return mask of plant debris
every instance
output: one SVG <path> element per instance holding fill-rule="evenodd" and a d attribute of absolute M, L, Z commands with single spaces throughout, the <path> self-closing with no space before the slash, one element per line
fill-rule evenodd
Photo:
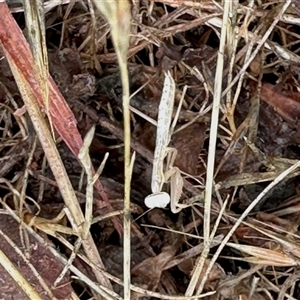
<path fill-rule="evenodd" d="M 125 37 L 119 34 L 126 16 L 122 15 L 117 1 L 105 2 L 106 16 L 111 16 L 109 23 L 91 1 L 44 1 L 44 20 L 39 14 L 37 21 L 44 22 L 46 50 L 32 51 L 32 37 L 29 24 L 25 22 L 23 4 L 18 1 L 0 2 L 0 186 L 1 232 L 0 299 L 31 299 L 127 299 L 130 292 L 132 299 L 186 299 L 197 294 L 199 299 L 224 300 L 300 299 L 298 262 L 300 255 L 299 217 L 300 111 L 300 59 L 298 52 L 300 37 L 300 4 L 296 1 L 273 2 L 269 1 L 181 1 L 175 0 L 135 1 L 131 3 L 130 39 L 127 55 L 130 95 L 130 127 L 124 131 L 124 76 L 118 55 Z M 157 122 L 166 74 L 170 74 L 175 84 L 174 107 L 171 117 L 178 121 L 171 133 L 169 147 L 176 149 L 176 157 L 172 163 L 184 181 L 176 213 L 170 208 L 147 210 L 144 200 L 151 192 L 151 176 L 156 144 Z M 130 207 L 131 216 L 125 224 L 131 224 L 131 234 L 122 228 L 121 219 Z M 92 127 L 96 129 L 89 148 L 83 149 L 83 140 Z M 174 180 L 165 180 L 161 191 L 174 195 Z M 127 166 L 126 177 L 132 168 L 130 195 L 128 200 L 128 176 L 124 193 L 124 159 Z M 135 159 L 131 166 L 124 151 L 129 143 Z M 163 160 L 163 174 L 170 165 L 169 156 Z M 84 150 L 85 160 L 80 160 L 77 155 Z M 131 276 L 123 270 L 124 259 Z M 44 70 L 39 57 L 44 59 Z M 126 248 L 129 237 L 131 246 Z"/>

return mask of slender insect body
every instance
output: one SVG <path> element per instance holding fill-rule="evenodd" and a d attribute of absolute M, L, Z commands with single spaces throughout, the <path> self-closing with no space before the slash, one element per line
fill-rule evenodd
<path fill-rule="evenodd" d="M 163 163 L 167 153 L 167 148 L 170 141 L 170 134 L 169 132 L 171 124 L 173 109 L 174 105 L 175 91 L 175 83 L 169 72 L 167 73 L 165 78 L 163 91 L 159 107 L 157 127 L 156 145 L 155 149 L 153 166 L 151 187 L 152 193 L 156 193 L 161 192 L 164 182 L 164 174 Z"/>
<path fill-rule="evenodd" d="M 157 126 L 156 145 L 154 155 L 151 186 L 152 193 L 145 198 L 145 205 L 149 208 L 164 208 L 171 202 L 171 209 L 173 213 L 177 213 L 182 209 L 176 207 L 181 194 L 183 184 L 179 169 L 170 165 L 166 171 L 164 169 L 164 160 L 167 154 L 174 153 L 174 149 L 168 148 L 172 132 L 171 125 L 174 103 L 176 87 L 175 86 L 175 82 L 168 71 L 165 78 L 163 91 L 159 108 Z M 172 200 L 168 193 L 162 191 L 164 183 L 168 181 L 171 177 L 171 188 L 175 189 L 171 192 Z"/>

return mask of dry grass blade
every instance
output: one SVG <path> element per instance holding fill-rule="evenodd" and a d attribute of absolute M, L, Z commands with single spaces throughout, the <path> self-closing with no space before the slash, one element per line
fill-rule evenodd
<path fill-rule="evenodd" d="M 51 254 L 43 245 L 38 245 L 36 249 L 28 255 L 28 251 L 24 253 L 24 244 L 18 230 L 20 226 L 19 223 L 14 220 L 8 214 L 1 214 L 0 233 L 1 237 L 0 242 L 1 243 L 0 247 L 14 264 L 18 260 L 16 267 L 26 279 L 31 286 L 35 288 L 35 291 L 44 297 L 52 299 L 54 297 L 68 297 L 72 290 L 71 285 L 68 283 L 70 279 L 70 274 L 68 274 L 64 277 L 60 287 L 56 286 L 53 290 L 53 284 L 60 271 L 63 269 L 63 265 L 56 259 Z M 14 289 L 15 285 L 12 279 L 5 280 L 6 277 L 4 273 L 0 272 L 1 281 L 5 282 L 0 292 L 5 295 L 9 290 Z M 37 242 L 32 235 L 27 235 L 29 234 L 22 229 L 22 231 L 26 237 L 28 244 Z M 51 266 L 53 268 L 52 272 L 49 272 L 47 266 Z M 16 287 L 15 292 L 22 292 Z"/>
<path fill-rule="evenodd" d="M 254 256 L 253 258 L 246 258 L 240 259 L 251 263 L 260 264 L 271 266 L 285 267 L 286 266 L 294 266 L 298 264 L 296 260 L 289 256 L 283 253 L 278 252 L 278 251 L 267 249 L 254 246 L 242 245 L 230 243 L 227 243 L 227 246 L 229 246 L 238 250 L 244 253 Z"/>
<path fill-rule="evenodd" d="M 252 53 L 247 62 L 245 62 L 245 63 L 240 71 L 232 81 L 226 88 L 223 92 L 222 95 L 226 95 L 230 88 L 239 80 L 240 76 L 244 73 L 258 53 L 261 48 L 265 43 L 272 32 L 277 23 L 279 22 L 282 17 L 284 13 L 290 5 L 291 4 L 291 0 L 287 0 L 282 6 L 278 14 L 274 19 L 271 25 L 266 32 L 262 38 L 258 43 L 257 47 L 256 48 Z"/>
<path fill-rule="evenodd" d="M 30 299 L 35 299 L 39 300 L 42 299 L 23 276 L 22 276 L 12 263 L 4 253 L 0 249 L 0 254 L 1 264 L 5 269 L 14 279 L 21 288 Z"/>
<path fill-rule="evenodd" d="M 19 28 L 12 17 L 6 3 L 0 3 L 0 10 L 1 16 L 0 23 L 0 37 L 1 45 L 4 51 L 15 79 L 18 85 L 20 92 L 45 153 L 64 200 L 78 226 L 81 227 L 84 222 L 84 218 L 72 186 L 69 179 L 59 154 L 51 135 L 50 131 L 42 114 L 37 102 L 37 98 L 42 98 L 38 90 L 37 80 L 34 73 L 28 73 L 31 67 L 28 63 L 32 57 L 22 34 Z M 83 246 L 89 258 L 93 261 L 99 263 L 100 266 L 104 266 L 90 234 L 87 239 L 83 242 Z M 99 282 L 106 286 L 111 287 L 110 283 L 100 272 L 96 271 L 95 274 Z M 22 51 L 16 51 L 16 45 L 22 49 Z M 19 40 L 13 44 L 14 39 Z M 27 51 L 27 57 L 23 56 Z"/>
<path fill-rule="evenodd" d="M 278 176 L 275 180 L 266 187 L 256 198 L 247 208 L 235 223 L 231 229 L 225 237 L 215 253 L 208 268 L 207 267 L 207 272 L 209 272 L 212 268 L 224 247 L 225 247 L 231 237 L 238 227 L 246 217 L 251 211 L 259 202 L 266 194 L 269 191 L 287 176 L 291 173 L 296 169 L 300 167 L 300 161 L 298 161 L 298 162 Z"/>
<path fill-rule="evenodd" d="M 204 248 L 200 258 L 194 268 L 192 277 L 185 294 L 187 296 L 192 296 L 194 292 L 198 279 L 204 266 L 205 261 L 208 255 L 212 238 L 210 235 L 210 213 L 214 179 L 214 175 L 215 153 L 218 128 L 220 103 L 222 95 L 222 78 L 224 62 L 224 55 L 226 36 L 226 30 L 229 13 L 229 2 L 225 1 L 223 15 L 223 23 L 221 33 L 220 44 L 219 48 L 215 82 L 214 91 L 214 96 L 210 131 L 209 150 L 206 179 L 204 210 L 204 223 L 203 227 L 204 235 Z M 200 294 L 204 285 L 203 281 L 197 290 L 197 294 Z"/>
<path fill-rule="evenodd" d="M 93 212 L 93 171 L 91 159 L 89 155 L 89 150 L 95 131 L 95 126 L 93 126 L 85 136 L 82 148 L 80 150 L 78 157 L 82 163 L 83 166 L 85 170 L 87 177 L 86 199 L 85 216 L 85 226 L 83 234 L 83 238 L 85 239 L 88 235 L 90 228 L 93 216 L 92 214 Z"/>
<path fill-rule="evenodd" d="M 117 56 L 120 69 L 122 84 L 123 98 L 124 138 L 124 168 L 125 172 L 124 193 L 124 242 L 123 246 L 124 252 L 123 262 L 124 282 L 124 299 L 130 299 L 130 291 L 131 273 L 130 269 L 131 245 L 131 222 L 130 199 L 130 186 L 132 170 L 130 156 L 130 141 L 131 137 L 130 128 L 130 101 L 129 80 L 127 66 L 127 55 L 129 44 L 130 23 L 131 15 L 129 2 L 127 0 L 121 1 L 116 0 L 112 1 L 107 0 L 99 2 L 95 0 L 94 1 L 97 7 L 104 15 L 108 21 L 111 27 L 112 38 Z"/>
<path fill-rule="evenodd" d="M 70 235 L 80 236 L 81 232 L 75 230 L 71 228 L 58 224 L 59 218 L 59 216 L 53 220 L 46 219 L 41 217 L 31 216 L 32 215 L 26 213 L 24 216 L 24 222 L 25 222 L 31 226 L 33 226 L 37 229 L 51 236 L 55 237 L 57 233 L 62 233 Z M 61 215 L 64 216 L 63 212 Z"/>
<path fill-rule="evenodd" d="M 82 145 L 82 139 L 76 125 L 77 121 L 58 88 L 51 77 L 48 77 L 49 95 L 51 100 L 49 103 L 49 108 L 51 116 L 51 119 L 56 130 L 75 156 L 76 158 Z M 16 23 L 3 12 L 2 16 L 7 26 L 9 32 L 7 40 L 5 37 L 5 31 L 1 32 L 2 34 L 1 38 L 5 48 L 10 49 L 12 55 L 16 58 L 26 77 L 30 78 L 30 82 L 34 83 L 33 90 L 36 100 L 43 109 L 46 110 L 45 106 L 45 102 L 38 86 L 38 78 L 32 79 L 33 76 L 36 72 L 35 66 L 32 56 L 29 52 L 28 44 L 19 30 L 16 30 Z M 106 202 L 107 206 L 111 208 L 111 206 L 100 180 L 95 181 L 95 187 L 101 196 L 104 202 Z M 119 233 L 121 232 L 120 228 L 121 226 L 116 218 L 112 218 L 115 226 Z"/>
<path fill-rule="evenodd" d="M 27 43 L 9 12 L 5 11 L 4 5 L 2 8 L 2 20 L 7 26 L 2 28 L 1 35 L 1 42 L 4 46 L 4 49 L 8 49 L 19 65 L 22 69 L 25 75 L 33 85 L 33 91 L 36 100 L 42 108 L 44 106 L 44 102 L 34 75 L 35 73 L 34 62 Z M 56 130 L 71 150 L 74 155 L 76 158 L 82 145 L 82 139 L 76 125 L 76 120 L 73 114 L 52 78 L 50 76 L 48 79 L 50 96 L 51 100 L 49 106 L 53 124 Z M 95 186 L 102 198 L 110 208 L 110 204 L 107 196 L 99 179 L 95 184 Z M 118 230 L 119 226 L 114 218 L 115 225 Z"/>
<path fill-rule="evenodd" d="M 294 241 L 282 235 L 276 233 L 276 234 L 272 232 L 269 230 L 261 228 L 245 222 L 246 225 L 247 223 L 247 226 L 251 227 L 262 234 L 272 239 L 281 245 L 284 251 L 288 253 L 290 253 L 294 256 L 298 258 L 300 258 L 300 248 L 297 242 Z M 282 233 L 284 234 L 285 232 L 283 231 Z"/>
<path fill-rule="evenodd" d="M 53 298 L 60 287 L 75 289 L 74 297 L 114 300 L 141 299 L 256 299 L 300 299 L 298 262 L 300 257 L 299 213 L 300 125 L 297 121 L 300 113 L 300 55 L 300 1 L 213 1 L 157 0 L 153 1 L 105 0 L 45 0 L 43 21 L 41 2 L 26 0 L 27 26 L 22 13 L 14 15 L 15 23 L 1 11 L 7 2 L 10 12 L 24 5 L 18 0 L 0 0 L 0 194 L 0 217 L 8 214 L 18 220 L 14 232 L 21 237 L 12 251 L 7 251 L 4 243 L 0 241 L 0 249 L 41 297 Z M 30 248 L 33 233 L 39 237 L 32 244 L 42 248 L 40 236 L 49 237 L 62 253 L 68 257 L 56 259 L 61 268 L 52 268 L 50 282 L 40 268 L 42 261 L 36 266 L 24 250 Z M 66 170 L 75 192 L 63 192 L 64 200 L 60 191 L 63 181 L 54 177 L 47 158 L 33 126 L 29 112 L 44 144 L 52 148 L 48 112 L 58 137 L 56 145 Z M 1 299 L 11 285 L 4 279 L 11 277 L 0 264 Z M 19 268 L 22 262 L 33 265 L 35 281 L 31 281 L 25 269 Z M 151 191 L 167 198 L 146 198 L 154 209 L 146 210 L 143 200 Z M 8 230 L 13 226 L 0 227 L 1 236 L 15 240 Z M 7 60 L 12 60 L 13 69 L 22 93 L 18 88 Z M 23 253 L 18 265 L 10 253 Z M 166 86 L 171 89 L 162 106 Z M 86 133 L 95 126 L 95 136 Z M 165 74 L 172 74 L 173 79 L 164 80 Z M 44 42 L 44 21 L 46 29 L 46 50 Z M 24 293 L 12 278 L 12 285 Z M 34 98 L 41 111 L 31 104 Z M 56 152 L 47 151 L 57 160 Z M 30 107 L 27 113 L 23 98 Z M 30 44 L 39 46 L 30 51 Z M 1 217 L 0 224 L 9 224 Z M 124 224 L 111 223 L 122 219 Z M 79 202 L 81 211 L 75 213 Z M 16 24 L 25 31 L 16 30 Z"/>
<path fill-rule="evenodd" d="M 55 248 L 49 245 L 49 243 L 34 231 L 33 228 L 22 222 L 22 220 L 12 211 L 8 205 L 6 205 L 0 198 L 0 202 L 8 213 L 19 223 L 17 224 L 22 224 L 22 228 L 26 229 L 30 235 L 31 235 L 42 245 L 44 245 L 47 250 L 64 265 L 68 265 L 67 259 L 57 252 Z M 111 290 L 113 289 L 108 289 L 104 286 L 100 284 L 95 283 L 84 274 L 71 264 L 69 268 L 71 272 L 75 274 L 78 278 L 80 280 L 85 283 L 89 286 L 105 299 L 116 299 L 121 300 L 123 299 Z M 112 279 L 98 264 L 85 256 L 78 254 L 78 255 L 84 262 L 93 267 L 94 273 L 96 269 L 98 272 L 104 272 L 107 278 Z M 75 247 L 65 240 L 64 240 L 71 251 Z M 60 237 L 57 234 L 56 237 Z M 62 239 L 59 241 L 64 241 Z M 111 297 L 108 295 L 112 295 Z"/>
<path fill-rule="evenodd" d="M 23 2 L 24 8 L 24 13 L 26 22 L 26 26 L 28 37 L 28 39 L 33 56 L 35 64 L 37 80 L 41 90 L 42 98 L 43 96 L 45 110 L 49 121 L 53 137 L 54 137 L 54 132 L 49 107 L 49 87 L 48 80 L 49 74 L 48 61 L 48 57 L 46 44 L 45 29 L 45 23 L 43 5 L 41 1 L 35 0 L 26 0 Z"/>

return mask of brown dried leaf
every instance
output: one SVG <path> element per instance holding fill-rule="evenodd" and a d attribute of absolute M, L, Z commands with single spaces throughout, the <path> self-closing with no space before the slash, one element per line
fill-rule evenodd
<path fill-rule="evenodd" d="M 212 72 L 213 76 L 216 68 L 217 58 L 217 50 L 209 46 L 205 45 L 201 45 L 199 48 L 195 49 L 190 48 L 185 50 L 183 57 L 183 61 L 192 68 L 196 66 L 199 70 L 203 70 L 203 63 L 205 63 L 207 67 L 211 72 Z"/>
<path fill-rule="evenodd" d="M 166 246 L 163 250 L 159 255 L 145 259 L 144 261 L 132 268 L 132 275 L 140 278 L 141 284 L 147 285 L 149 289 L 154 291 L 156 289 L 161 277 L 163 269 L 175 255 L 176 251 L 173 246 Z"/>
<path fill-rule="evenodd" d="M 159 59 L 160 69 L 165 72 L 172 69 L 176 64 L 182 60 L 183 54 L 182 52 L 183 46 L 180 46 L 174 45 L 166 41 L 167 42 L 162 42 L 159 49 L 156 54 L 156 57 Z"/>
<path fill-rule="evenodd" d="M 156 57 L 159 59 L 163 59 L 164 55 L 172 60 L 179 62 L 182 58 L 183 57 L 182 50 L 183 46 L 178 46 L 165 41 L 166 42 L 162 42 L 159 49 L 156 54 Z"/>
<path fill-rule="evenodd" d="M 288 91 L 284 91 L 281 86 L 277 85 L 277 86 L 267 83 L 262 85 L 261 92 L 261 99 L 271 105 L 276 112 L 281 115 L 281 117 L 289 123 L 296 124 L 299 118 L 300 112 L 300 93 L 296 92 Z"/>
<path fill-rule="evenodd" d="M 172 145 L 178 152 L 176 157 L 175 164 L 179 169 L 189 174 L 194 175 L 197 173 L 197 167 L 198 157 L 203 147 L 206 135 L 205 134 L 206 128 L 204 123 L 195 123 L 182 130 L 172 136 Z"/>

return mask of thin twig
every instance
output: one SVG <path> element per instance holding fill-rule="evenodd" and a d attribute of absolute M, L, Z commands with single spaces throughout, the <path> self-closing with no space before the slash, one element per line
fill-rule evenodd
<path fill-rule="evenodd" d="M 216 72 L 214 91 L 214 98 L 213 103 L 209 145 L 208 156 L 207 171 L 205 191 L 204 216 L 204 248 L 200 258 L 194 268 L 192 277 L 189 284 L 185 294 L 187 296 L 192 296 L 193 294 L 200 275 L 209 252 L 211 240 L 210 233 L 210 214 L 212 195 L 213 191 L 214 171 L 216 143 L 217 137 L 219 118 L 219 111 L 222 92 L 222 84 L 224 60 L 224 55 L 226 35 L 226 25 L 228 21 L 229 7 L 229 1 L 225 1 L 224 3 L 223 22 L 221 34 L 220 45 L 218 55 L 218 60 Z"/>
<path fill-rule="evenodd" d="M 130 270 L 131 248 L 131 222 L 130 199 L 130 185 L 132 172 L 130 154 L 130 142 L 131 138 L 130 127 L 130 99 L 129 80 L 127 66 L 127 56 L 129 44 L 130 23 L 131 15 L 129 1 L 110 1 L 108 0 L 99 2 L 94 0 L 94 2 L 98 8 L 105 16 L 111 27 L 112 37 L 120 69 L 122 84 L 123 95 L 122 96 L 123 102 L 124 136 L 124 170 L 125 174 L 124 187 L 124 216 L 123 220 L 124 232 L 124 242 L 123 247 L 124 253 L 123 255 L 124 299 L 130 299 L 130 290 L 131 274 Z"/>

